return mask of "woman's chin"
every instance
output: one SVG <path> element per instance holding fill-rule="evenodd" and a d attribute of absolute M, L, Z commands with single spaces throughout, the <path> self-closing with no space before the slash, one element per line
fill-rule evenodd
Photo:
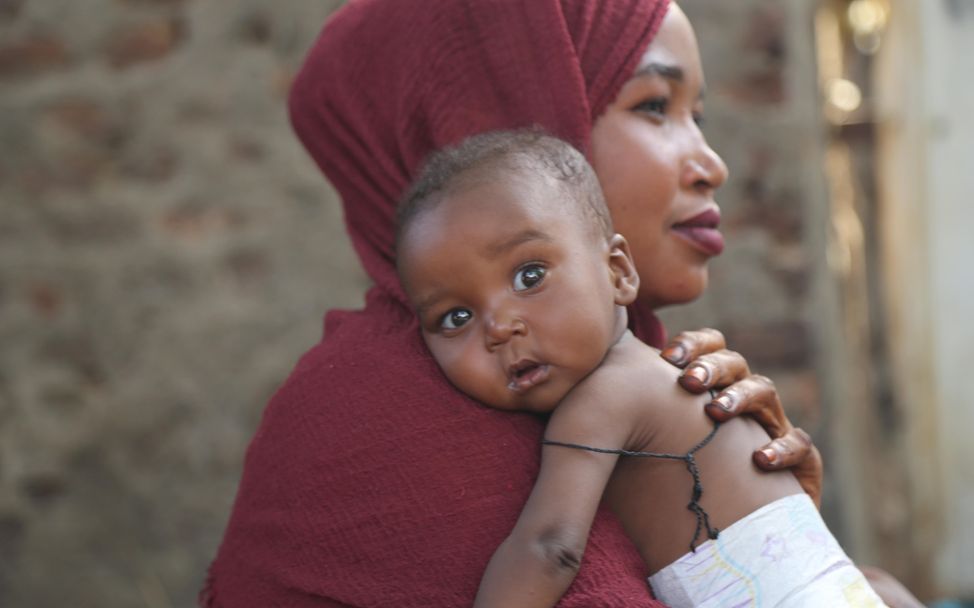
<path fill-rule="evenodd" d="M 655 285 L 645 281 L 641 284 L 638 299 L 641 303 L 647 303 L 654 309 L 689 303 L 699 298 L 705 290 L 708 284 L 708 274 L 706 266 L 695 272 L 689 273 L 678 281 L 671 281 L 664 285 Z"/>

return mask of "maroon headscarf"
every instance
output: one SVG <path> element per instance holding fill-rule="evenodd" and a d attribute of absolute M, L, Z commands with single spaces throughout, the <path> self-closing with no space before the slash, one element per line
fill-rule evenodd
<path fill-rule="evenodd" d="M 249 450 L 234 510 L 200 602 L 209 607 L 398 606 L 436 607 L 470 606 L 489 557 L 512 528 L 537 476 L 543 421 L 533 416 L 495 411 L 474 403 L 450 386 L 427 352 L 399 284 L 394 265 L 395 204 L 424 159 L 433 150 L 486 130 L 538 125 L 588 151 L 591 126 L 632 73 L 666 13 L 668 0 L 353 0 L 333 16 L 309 54 L 290 95 L 292 119 L 297 134 L 342 197 L 348 232 L 366 270 L 375 282 L 363 311 L 328 313 L 323 340 L 306 354 L 268 406 Z M 559 606 L 572 607 L 652 606 L 643 564 L 612 514 L 601 509 L 594 523 L 580 573 Z M 663 330 L 650 311 L 632 310 L 640 337 L 658 345 Z"/>

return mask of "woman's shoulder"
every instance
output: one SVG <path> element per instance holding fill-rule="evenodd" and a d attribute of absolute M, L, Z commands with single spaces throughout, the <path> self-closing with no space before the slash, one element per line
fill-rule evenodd
<path fill-rule="evenodd" d="M 212 569 L 211 593 L 226 605 L 251 605 L 257 596 L 282 599 L 298 593 L 305 598 L 342 598 L 345 605 L 384 605 L 396 597 L 398 605 L 470 605 L 489 555 L 507 534 L 531 489 L 538 467 L 543 423 L 535 416 L 493 410 L 475 403 L 451 387 L 428 356 L 417 331 L 370 313 L 346 313 L 304 357 L 272 399 L 247 454 L 240 488 L 221 551 Z M 597 539 L 578 583 L 590 592 L 574 592 L 580 598 L 611 596 L 640 589 L 639 564 L 616 522 L 600 517 L 593 534 Z M 596 582 L 607 577 L 620 580 L 619 589 L 601 591 Z"/>

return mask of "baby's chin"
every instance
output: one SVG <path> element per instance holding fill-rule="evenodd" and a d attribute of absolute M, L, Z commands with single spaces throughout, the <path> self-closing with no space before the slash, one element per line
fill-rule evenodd
<path fill-rule="evenodd" d="M 539 414 L 549 414 L 553 412 L 567 393 L 567 391 L 559 391 L 557 395 L 554 391 L 545 391 L 539 386 L 525 394 L 516 394 L 512 391 L 502 397 L 500 395 L 480 396 L 472 395 L 479 402 L 493 409 L 515 412 L 527 412 Z"/>

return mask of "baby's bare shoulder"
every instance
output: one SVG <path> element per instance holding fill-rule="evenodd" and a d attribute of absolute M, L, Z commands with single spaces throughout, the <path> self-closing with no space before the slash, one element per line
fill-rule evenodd
<path fill-rule="evenodd" d="M 688 395 L 678 385 L 679 370 L 660 357 L 658 351 L 644 344 L 633 337 L 619 341 L 609 352 L 600 366 L 572 391 L 571 397 L 590 403 L 596 403 L 603 412 L 610 410 L 618 415 L 633 407 L 644 415 L 647 402 L 681 400 Z"/>
<path fill-rule="evenodd" d="M 680 370 L 669 363 L 661 357 L 658 350 L 643 343 L 634 337 L 630 337 L 621 341 L 610 350 L 599 369 L 600 373 L 593 378 L 596 382 L 609 384 L 618 387 L 632 387 L 640 392 L 643 398 L 662 392 L 669 394 L 679 378 Z"/>
<path fill-rule="evenodd" d="M 638 450 L 652 450 L 656 436 L 680 426 L 689 419 L 704 417 L 702 397 L 683 390 L 678 384 L 679 370 L 662 359 L 657 351 L 632 338 L 631 341 L 621 341 L 612 348 L 601 365 L 571 391 L 559 405 L 549 422 L 549 431 L 560 440 L 604 447 L 621 447 Z"/>

